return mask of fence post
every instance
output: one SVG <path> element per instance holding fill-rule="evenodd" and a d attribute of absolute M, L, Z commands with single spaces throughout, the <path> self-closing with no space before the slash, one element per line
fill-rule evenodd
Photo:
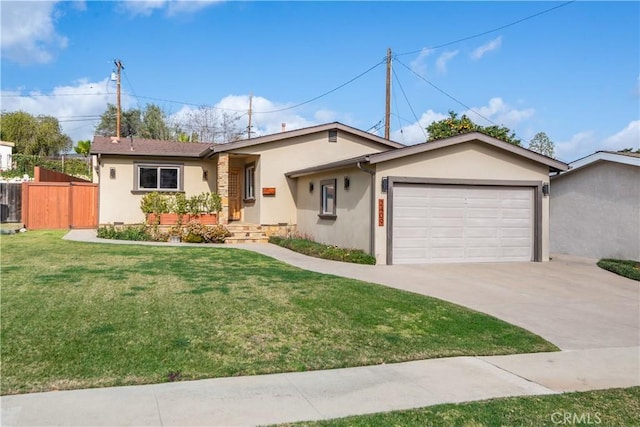
<path fill-rule="evenodd" d="M 28 229 L 29 219 L 29 182 L 22 182 L 22 204 L 21 221 L 24 227 Z"/>

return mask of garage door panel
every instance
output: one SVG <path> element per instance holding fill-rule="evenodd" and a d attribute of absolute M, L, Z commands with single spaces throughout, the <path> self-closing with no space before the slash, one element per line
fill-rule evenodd
<path fill-rule="evenodd" d="M 460 227 L 432 227 L 430 235 L 428 232 L 423 235 L 428 236 L 434 238 L 449 237 L 449 238 L 453 237 L 458 238 L 463 238 L 464 236 L 463 230 L 460 229 Z"/>
<path fill-rule="evenodd" d="M 447 248 L 458 249 L 463 249 L 465 244 L 464 238 L 436 237 L 438 238 L 431 238 L 429 242 L 429 247 L 433 249 Z"/>
<path fill-rule="evenodd" d="M 392 245 L 393 263 L 462 262 L 505 261 L 530 261 L 533 256 L 533 190 L 529 188 L 485 187 L 475 186 L 394 184 Z"/>
<path fill-rule="evenodd" d="M 494 237 L 498 237 L 499 231 L 497 227 L 490 228 L 486 227 L 477 227 L 473 228 L 471 227 L 466 230 L 467 234 L 466 235 L 470 238 L 479 238 Z M 460 234 L 463 235 L 464 231 L 461 226 L 458 229 Z"/>
<path fill-rule="evenodd" d="M 464 207 L 432 207 L 428 212 L 423 212 L 428 215 L 432 218 L 440 218 L 449 219 L 456 218 L 460 219 L 464 218 L 465 212 Z"/>

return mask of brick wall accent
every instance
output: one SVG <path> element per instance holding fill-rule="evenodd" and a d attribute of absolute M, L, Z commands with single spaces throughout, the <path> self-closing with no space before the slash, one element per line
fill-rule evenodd
<path fill-rule="evenodd" d="M 225 225 L 228 224 L 229 218 L 229 184 L 228 186 L 229 178 L 229 154 L 225 153 L 218 153 L 217 170 L 217 192 L 221 198 L 222 210 L 219 212 L 218 217 L 219 224 Z"/>

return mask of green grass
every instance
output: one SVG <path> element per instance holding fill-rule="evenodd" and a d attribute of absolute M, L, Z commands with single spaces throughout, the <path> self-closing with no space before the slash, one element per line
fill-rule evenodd
<path fill-rule="evenodd" d="M 631 260 L 603 259 L 598 261 L 597 265 L 602 268 L 622 276 L 633 280 L 640 281 L 640 262 Z"/>
<path fill-rule="evenodd" d="M 308 239 L 300 238 L 284 238 L 276 236 L 269 237 L 269 242 L 302 254 L 319 258 L 337 261 L 348 262 L 353 263 L 374 265 L 376 261 L 375 257 L 359 249 L 350 249 L 340 248 L 336 246 L 318 243 Z"/>
<path fill-rule="evenodd" d="M 553 426 L 564 425 L 581 426 L 594 425 L 627 427 L 640 425 L 640 386 L 626 389 L 615 389 L 552 395 L 503 398 L 460 404 L 446 404 L 411 410 L 397 411 L 323 421 L 286 424 L 281 426 L 338 427 L 413 426 L 447 427 L 456 426 L 464 427 L 503 426 Z"/>
<path fill-rule="evenodd" d="M 507 354 L 558 350 L 541 338 L 503 321 L 438 300 L 363 282 L 305 271 L 242 249 L 98 244 L 63 241 L 63 231 L 31 232 L 1 237 L 1 348 L 2 374 L 0 393 L 7 394 L 52 390 L 162 382 L 166 381 L 335 368 L 451 356 Z"/>

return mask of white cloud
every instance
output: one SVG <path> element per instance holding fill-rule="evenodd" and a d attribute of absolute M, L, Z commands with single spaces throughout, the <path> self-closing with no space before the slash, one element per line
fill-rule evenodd
<path fill-rule="evenodd" d="M 605 138 L 601 149 L 608 150 L 619 150 L 627 148 L 633 148 L 634 150 L 640 148 L 640 119 L 629 123 L 626 128 L 609 137 Z"/>
<path fill-rule="evenodd" d="M 501 45 L 502 39 L 501 35 L 495 39 L 477 48 L 472 52 L 471 57 L 474 59 L 478 59 L 482 58 L 485 54 L 489 52 L 498 49 Z"/>
<path fill-rule="evenodd" d="M 625 128 L 608 137 L 603 138 L 599 138 L 593 130 L 580 132 L 574 135 L 567 141 L 556 143 L 556 153 L 559 159 L 568 162 L 573 161 L 591 154 L 597 151 L 615 151 L 627 148 L 631 148 L 635 150 L 640 148 L 640 120 L 636 120 L 630 122 Z"/>
<path fill-rule="evenodd" d="M 115 103 L 115 90 L 107 77 L 103 81 L 90 82 L 85 79 L 79 80 L 70 85 L 56 87 L 51 93 L 45 93 L 34 91 L 23 95 L 20 91 L 2 91 L 2 107 L 4 111 L 16 111 L 21 110 L 34 115 L 49 115 L 59 119 L 63 132 L 69 135 L 73 141 L 92 139 L 95 127 L 99 122 L 99 116 L 105 111 L 108 103 Z M 122 108 L 127 108 L 133 102 L 130 96 L 122 94 Z"/>
<path fill-rule="evenodd" d="M 52 60 L 56 51 L 66 48 L 68 42 L 67 38 L 57 33 L 54 24 L 54 17 L 56 2 L 7 1 L 2 3 L 1 24 L 1 50 L 2 56 L 12 61 L 25 65 L 35 63 L 47 63 Z"/>
<path fill-rule="evenodd" d="M 193 13 L 217 3 L 221 3 L 221 0 L 136 0 L 122 2 L 120 7 L 121 11 L 131 14 L 133 16 L 148 16 L 152 14 L 157 10 L 165 10 L 167 16 L 173 16 L 181 14 L 186 14 Z"/>
<path fill-rule="evenodd" d="M 595 148 L 597 144 L 597 139 L 595 133 L 590 130 L 581 132 L 574 135 L 567 141 L 555 142 L 555 154 L 559 160 L 566 162 L 573 161 L 592 153 L 597 150 Z"/>
<path fill-rule="evenodd" d="M 422 114 L 422 115 L 418 121 L 403 127 L 400 130 L 392 131 L 390 136 L 392 140 L 402 143 L 406 145 L 410 145 L 425 142 L 427 138 L 427 136 L 425 128 L 434 122 L 446 118 L 448 115 L 436 112 L 430 109 Z"/>
<path fill-rule="evenodd" d="M 489 104 L 486 106 L 474 107 L 462 113 L 467 115 L 473 121 L 478 124 L 485 126 L 489 126 L 495 123 L 512 129 L 525 120 L 530 118 L 535 114 L 535 110 L 531 108 L 519 110 L 508 105 L 499 97 L 495 97 L 489 100 Z M 494 123 L 487 121 L 485 117 L 489 119 Z"/>
<path fill-rule="evenodd" d="M 436 65 L 437 69 L 440 73 L 446 73 L 447 69 L 447 63 L 456 56 L 459 52 L 460 51 L 456 50 L 454 51 L 447 51 L 440 55 L 436 61 Z"/>
<path fill-rule="evenodd" d="M 469 110 L 461 112 L 459 116 L 466 114 L 470 119 L 476 123 L 484 126 L 493 124 L 478 116 L 475 111 L 490 119 L 494 122 L 514 130 L 517 125 L 532 117 L 535 113 L 535 109 L 517 109 L 506 104 L 501 98 L 497 97 L 489 100 L 488 105 L 473 108 Z M 392 132 L 391 139 L 409 145 L 424 142 L 425 140 L 426 127 L 433 122 L 441 120 L 449 116 L 448 113 L 442 113 L 431 110 L 428 110 L 422 114 L 419 121 L 403 127 L 399 130 Z"/>
<path fill-rule="evenodd" d="M 286 110 L 291 105 L 274 102 L 259 96 L 254 96 L 252 102 L 252 137 L 281 132 L 283 122 L 287 130 L 293 130 L 325 122 L 329 115 L 335 120 L 338 114 L 325 110 L 320 110 L 315 113 L 314 119 L 309 119 L 295 113 L 294 109 Z M 237 123 L 238 127 L 246 130 L 248 123 L 249 95 L 228 95 L 213 106 L 221 115 L 225 112 L 232 115 L 236 115 L 240 117 Z M 197 110 L 197 107 L 185 106 L 170 118 L 175 121 L 179 122 L 186 119 L 190 112 Z"/>
<path fill-rule="evenodd" d="M 426 59 L 433 51 L 426 48 L 421 50 L 417 57 L 412 61 L 410 62 L 410 66 L 411 70 L 420 75 L 424 76 L 426 73 Z"/>

